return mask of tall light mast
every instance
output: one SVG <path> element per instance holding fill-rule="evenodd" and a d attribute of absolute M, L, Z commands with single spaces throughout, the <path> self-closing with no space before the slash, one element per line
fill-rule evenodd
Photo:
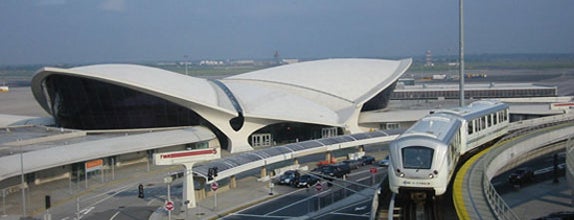
<path fill-rule="evenodd" d="M 459 104 L 461 108 L 462 107 L 465 106 L 464 98 L 464 74 L 465 76 L 464 69 L 464 29 L 463 8 L 463 0 L 459 0 L 459 66 L 460 80 L 459 84 L 460 100 Z"/>

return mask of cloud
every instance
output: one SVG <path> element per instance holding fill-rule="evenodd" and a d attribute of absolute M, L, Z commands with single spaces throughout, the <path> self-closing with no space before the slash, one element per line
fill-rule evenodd
<path fill-rule="evenodd" d="M 106 0 L 100 5 L 100 9 L 104 10 L 105 11 L 119 12 L 123 12 L 125 9 L 125 0 Z"/>

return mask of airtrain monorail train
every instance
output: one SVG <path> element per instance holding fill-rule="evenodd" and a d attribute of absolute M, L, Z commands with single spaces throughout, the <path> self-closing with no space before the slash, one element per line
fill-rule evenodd
<path fill-rule="evenodd" d="M 508 105 L 498 101 L 490 100 L 482 100 L 474 102 L 467 106 L 448 110 L 439 110 L 424 117 L 418 121 L 390 144 L 390 162 L 388 168 L 389 184 L 391 191 L 402 196 L 420 197 L 439 196 L 445 193 L 458 161 L 462 156 L 483 145 L 507 133 L 509 122 Z"/>

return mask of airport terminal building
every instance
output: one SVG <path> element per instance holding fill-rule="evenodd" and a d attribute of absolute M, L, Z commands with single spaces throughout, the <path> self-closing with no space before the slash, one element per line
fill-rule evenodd
<path fill-rule="evenodd" d="M 85 66 L 67 69 L 47 67 L 40 69 L 32 80 L 32 93 L 42 108 L 52 115 L 57 127 L 82 130 L 101 130 L 191 126 L 201 125 L 210 129 L 217 137 L 222 147 L 232 153 L 252 150 L 254 146 L 269 146 L 277 142 L 282 143 L 364 132 L 369 130 L 359 125 L 359 116 L 361 112 L 386 108 L 399 77 L 411 66 L 412 59 L 396 60 L 364 59 L 327 59 L 280 66 L 218 79 L 198 78 L 151 67 L 135 65 L 113 64 Z"/>

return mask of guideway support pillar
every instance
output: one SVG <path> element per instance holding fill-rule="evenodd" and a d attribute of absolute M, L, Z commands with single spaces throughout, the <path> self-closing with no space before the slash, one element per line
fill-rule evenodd
<path fill-rule="evenodd" d="M 234 175 L 230 177 L 230 181 L 229 186 L 231 189 L 237 188 L 237 185 L 236 176 Z"/>
<path fill-rule="evenodd" d="M 266 167 L 262 167 L 260 173 L 260 178 L 265 178 L 267 175 L 267 171 Z"/>
<path fill-rule="evenodd" d="M 189 208 L 195 208 L 196 206 L 196 201 L 194 188 L 193 174 L 192 170 L 194 162 L 190 163 L 183 163 L 183 164 L 185 168 L 185 172 L 183 186 L 183 191 L 182 202 L 184 207 Z M 186 201 L 188 201 L 187 203 L 186 205 Z"/>

